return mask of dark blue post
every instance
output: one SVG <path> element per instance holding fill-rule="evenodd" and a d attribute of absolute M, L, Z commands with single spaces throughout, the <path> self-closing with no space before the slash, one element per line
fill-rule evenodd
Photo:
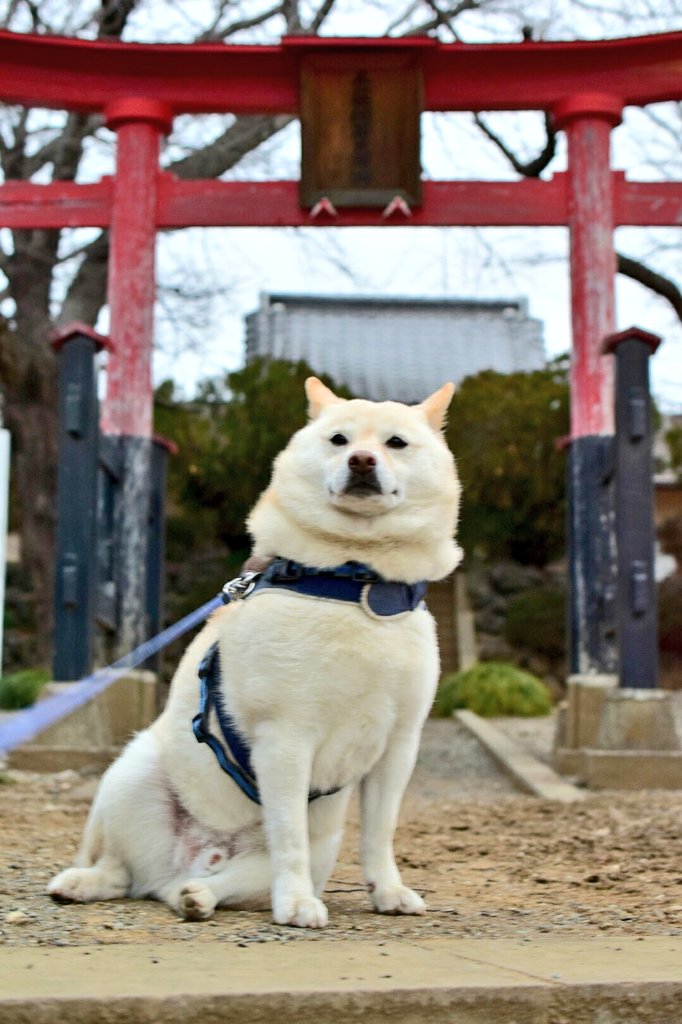
<path fill-rule="evenodd" d="M 616 672 L 617 660 L 615 608 L 616 576 L 613 469 L 614 439 L 612 435 L 574 438 L 570 443 L 568 454 L 568 519 L 569 583 L 568 634 L 570 638 L 570 670 L 572 674 L 611 673 Z"/>
<path fill-rule="evenodd" d="M 85 325 L 72 323 L 55 334 L 52 341 L 59 354 L 59 455 L 57 493 L 57 565 L 55 589 L 55 636 L 53 674 L 56 681 L 76 680 L 90 670 L 92 653 L 92 633 L 96 586 L 96 557 L 97 470 L 99 430 L 95 362 L 95 354 L 107 343 L 105 339 Z"/>
<path fill-rule="evenodd" d="M 163 599 L 165 559 L 165 499 L 168 455 L 176 453 L 177 449 L 173 442 L 156 435 L 153 440 L 151 468 L 149 521 L 148 532 L 146 591 L 146 617 L 150 636 L 156 635 L 162 627 Z M 147 662 L 146 667 L 154 671 L 159 671 L 159 655 L 151 663 Z"/>
<path fill-rule="evenodd" d="M 614 353 L 616 361 L 616 437 L 615 446 L 616 530 L 618 557 L 617 615 L 619 643 L 619 681 L 622 688 L 656 688 L 658 684 L 657 604 L 654 571 L 654 547 L 655 539 L 651 407 L 649 384 L 649 359 L 660 343 L 659 337 L 634 327 L 605 339 L 605 351 Z"/>

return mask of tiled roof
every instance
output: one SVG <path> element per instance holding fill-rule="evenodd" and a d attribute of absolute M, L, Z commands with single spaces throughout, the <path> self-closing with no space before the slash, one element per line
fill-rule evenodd
<path fill-rule="evenodd" d="M 546 365 L 541 322 L 528 317 L 525 300 L 429 299 L 262 294 L 260 309 L 247 317 L 247 359 L 263 356 L 306 361 L 316 373 L 327 373 L 337 384 L 345 384 L 354 394 L 376 400 L 419 401 L 449 379 L 457 383 L 465 377 L 489 368 L 502 372 L 538 369 Z"/>

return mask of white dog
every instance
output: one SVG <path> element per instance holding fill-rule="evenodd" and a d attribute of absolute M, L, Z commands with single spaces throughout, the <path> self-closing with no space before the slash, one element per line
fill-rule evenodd
<path fill-rule="evenodd" d="M 349 795 L 356 782 L 361 788 L 363 871 L 373 907 L 381 913 L 423 914 L 426 908 L 420 896 L 402 884 L 392 851 L 401 798 L 414 767 L 421 729 L 434 695 L 439 667 L 434 621 L 422 602 L 423 581 L 441 579 L 457 565 L 462 554 L 454 542 L 460 489 L 453 461 L 441 433 L 453 388 L 449 383 L 418 406 L 340 399 L 314 377 L 305 382 L 311 420 L 276 459 L 271 483 L 249 517 L 255 557 L 270 565 L 253 592 L 216 613 L 189 646 L 177 670 L 165 710 L 151 727 L 135 737 L 105 774 L 90 813 L 77 865 L 58 874 L 47 889 L 56 900 L 93 901 L 129 896 L 162 899 L 186 919 L 209 919 L 217 905 L 243 905 L 270 894 L 276 923 L 321 929 L 328 920 L 320 895 L 336 861 Z M 244 769 L 233 768 L 242 740 L 249 746 Z M 206 653 L 213 650 L 213 682 L 208 681 Z M 201 669 L 205 702 L 199 715 Z"/>

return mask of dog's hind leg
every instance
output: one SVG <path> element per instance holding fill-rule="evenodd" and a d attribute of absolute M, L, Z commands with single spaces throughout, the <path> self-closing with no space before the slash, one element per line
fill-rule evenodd
<path fill-rule="evenodd" d="M 131 742 L 122 755 L 105 773 L 92 806 L 75 866 L 59 873 L 48 885 L 47 892 L 57 901 L 87 902 L 114 899 L 129 895 L 145 895 L 150 889 L 150 879 L 172 876 L 173 855 L 175 842 L 170 815 L 167 806 L 167 788 L 160 768 L 155 743 L 148 733 L 140 734 Z"/>
<path fill-rule="evenodd" d="M 104 851 L 103 823 L 99 807 L 96 803 L 90 811 L 77 861 L 77 866 L 62 871 L 49 882 L 47 889 L 48 894 L 57 902 L 92 902 L 120 898 L 128 894 L 132 878 L 119 857 Z"/>
<path fill-rule="evenodd" d="M 86 902 L 101 901 L 120 898 L 127 895 L 130 885 L 130 875 L 125 867 L 117 858 L 105 855 L 95 865 L 88 867 L 75 867 L 64 870 L 51 880 L 47 889 L 48 894 L 57 902 Z"/>
<path fill-rule="evenodd" d="M 204 872 L 193 877 L 174 880 L 154 893 L 155 897 L 165 902 L 181 916 L 189 920 L 205 920 L 211 917 L 217 906 L 237 905 L 267 898 L 271 884 L 271 864 L 269 854 L 264 850 L 255 850 L 225 861 L 225 866 L 216 870 L 212 866 L 210 857 Z M 332 830 L 326 829 L 320 834 L 311 836 L 310 851 L 313 882 L 317 895 L 321 893 L 336 861 L 342 833 L 341 826 L 349 794 L 345 793 L 334 797 L 321 798 L 335 804 Z"/>
<path fill-rule="evenodd" d="M 261 850 L 242 854 L 228 861 L 222 870 L 202 876 L 177 878 L 152 893 L 156 898 L 165 902 L 182 917 L 188 920 L 203 920 L 210 919 L 217 905 L 235 905 L 267 897 L 270 887 L 270 862 L 266 850 Z"/>

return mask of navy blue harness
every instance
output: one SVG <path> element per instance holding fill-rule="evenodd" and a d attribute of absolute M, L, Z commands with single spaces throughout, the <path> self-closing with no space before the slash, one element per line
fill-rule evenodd
<path fill-rule="evenodd" d="M 421 605 L 426 591 L 426 584 L 421 582 L 410 585 L 385 580 L 367 566 L 354 562 L 327 569 L 314 569 L 289 560 L 277 558 L 256 578 L 254 573 L 247 586 L 227 585 L 224 592 L 226 602 L 270 589 L 285 589 L 305 596 L 361 604 L 371 617 L 390 617 L 412 611 Z M 261 803 L 256 777 L 252 766 L 249 746 L 240 735 L 230 714 L 225 707 L 220 687 L 220 667 L 218 643 L 209 648 L 200 665 L 200 708 L 192 722 L 193 732 L 198 742 L 206 743 L 213 752 L 221 768 L 254 803 Z M 209 718 L 213 709 L 227 749 L 210 730 Z M 325 792 L 311 791 L 309 801 L 338 792 L 339 787 Z"/>

